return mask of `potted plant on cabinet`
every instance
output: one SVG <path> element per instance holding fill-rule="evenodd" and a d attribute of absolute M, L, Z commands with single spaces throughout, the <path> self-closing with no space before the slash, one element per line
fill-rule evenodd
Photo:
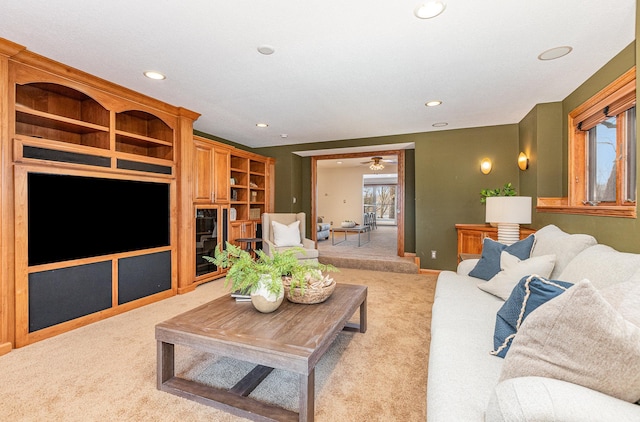
<path fill-rule="evenodd" d="M 304 252 L 302 248 L 292 248 L 281 252 L 276 250 L 271 257 L 260 250 L 256 250 L 256 259 L 248 252 L 228 242 L 224 251 L 218 246 L 215 250 L 214 257 L 205 256 L 204 259 L 223 269 L 228 269 L 225 284 L 226 288 L 230 283 L 232 291 L 238 291 L 250 294 L 252 303 L 257 310 L 265 313 L 274 311 L 281 305 L 285 292 L 285 286 L 282 278 L 286 278 L 288 286 L 292 285 L 296 288 L 305 288 L 316 282 L 318 277 L 322 277 L 322 271 L 332 271 L 336 269 L 332 266 L 315 263 L 300 262 L 297 258 L 297 254 Z"/>
<path fill-rule="evenodd" d="M 495 189 L 482 189 L 480 192 L 481 199 L 480 200 L 481 204 L 486 204 L 486 198 L 496 196 L 515 196 L 516 192 L 511 183 L 505 183 L 504 187 L 500 187 Z"/>

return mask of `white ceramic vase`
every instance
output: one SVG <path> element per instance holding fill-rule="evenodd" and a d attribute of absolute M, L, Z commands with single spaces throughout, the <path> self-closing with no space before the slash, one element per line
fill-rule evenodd
<path fill-rule="evenodd" d="M 259 311 L 263 313 L 269 313 L 278 309 L 284 298 L 284 288 L 281 288 L 279 295 L 275 295 L 268 290 L 263 280 L 269 281 L 270 275 L 263 274 L 258 284 L 258 288 L 251 294 L 251 301 L 254 307 Z"/>

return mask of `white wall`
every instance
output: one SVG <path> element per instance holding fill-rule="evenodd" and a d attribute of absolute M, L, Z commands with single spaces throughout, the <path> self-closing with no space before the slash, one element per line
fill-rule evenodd
<path fill-rule="evenodd" d="M 363 214 L 362 191 L 363 189 L 362 174 L 372 174 L 372 171 L 366 166 L 358 167 L 336 168 L 317 168 L 317 196 L 318 200 L 317 209 L 317 215 L 323 217 L 323 221 L 329 223 L 332 221 L 334 226 L 339 226 L 341 221 L 346 220 L 352 220 L 362 224 L 363 222 Z M 384 173 L 393 173 L 397 172 L 397 166 L 392 165 L 385 166 Z"/>

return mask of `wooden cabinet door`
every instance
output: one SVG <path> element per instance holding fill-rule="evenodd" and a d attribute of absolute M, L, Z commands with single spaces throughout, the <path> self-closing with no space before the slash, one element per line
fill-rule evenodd
<path fill-rule="evenodd" d="M 458 262 L 460 262 L 462 254 L 473 255 L 480 255 L 482 251 L 483 242 L 485 238 L 490 238 L 497 241 L 498 235 L 498 231 L 496 227 L 492 227 L 488 225 L 474 224 L 456 224 L 457 235 L 458 239 Z M 531 234 L 535 233 L 535 229 L 525 228 L 520 228 L 520 239 L 522 240 Z"/>
<path fill-rule="evenodd" d="M 485 237 L 489 237 L 497 241 L 495 233 L 490 232 L 486 232 L 475 230 L 460 230 L 458 234 L 458 238 L 459 248 L 461 253 L 476 254 L 480 254 L 482 251 L 483 241 Z"/>
<path fill-rule="evenodd" d="M 213 189 L 213 149 L 210 145 L 196 141 L 194 141 L 195 154 L 194 185 L 194 189 L 193 198 L 194 202 L 203 203 L 207 203 L 212 202 L 214 190 Z"/>
<path fill-rule="evenodd" d="M 227 150 L 214 148 L 213 155 L 214 167 L 213 171 L 214 187 L 214 202 L 229 202 L 230 185 L 229 187 L 230 179 L 229 165 L 230 159 L 230 152 Z"/>
<path fill-rule="evenodd" d="M 234 221 L 229 223 L 229 241 L 235 245 L 240 245 L 237 239 L 242 238 L 254 238 L 256 233 L 255 228 L 255 224 L 250 221 Z"/>

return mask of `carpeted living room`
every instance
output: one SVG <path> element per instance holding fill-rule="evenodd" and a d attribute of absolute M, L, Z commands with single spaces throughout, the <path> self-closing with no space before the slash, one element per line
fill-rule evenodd
<path fill-rule="evenodd" d="M 156 344 L 153 328 L 157 323 L 228 293 L 222 279 L 198 286 L 192 293 L 176 296 L 60 335 L 11 352 L 0 359 L 0 371 L 3 381 L 0 385 L 0 400 L 4 419 L 16 421 L 62 420 L 66 421 L 107 420 L 130 421 L 240 421 L 244 418 L 160 391 L 156 387 Z M 425 403 L 430 316 L 436 277 L 361 270 L 343 269 L 333 274 L 338 283 L 365 284 L 368 288 L 368 329 L 366 333 L 340 333 L 316 368 L 316 421 L 349 420 L 425 420 Z M 231 386 L 252 368 L 245 363 L 185 348 L 177 350 L 176 372 L 185 378 L 198 378 L 201 382 L 222 377 Z M 295 409 L 298 403 L 297 377 L 285 371 L 273 371 L 251 396 Z"/>
<path fill-rule="evenodd" d="M 262 2 L 114 0 L 110 2 L 4 0 L 0 10 L 0 140 L 0 419 L 14 421 L 268 421 L 587 422 L 640 421 L 640 221 L 637 217 L 638 164 L 636 97 L 640 0 L 583 0 L 520 2 L 459 0 Z M 504 200 L 524 201 L 512 209 Z"/>

